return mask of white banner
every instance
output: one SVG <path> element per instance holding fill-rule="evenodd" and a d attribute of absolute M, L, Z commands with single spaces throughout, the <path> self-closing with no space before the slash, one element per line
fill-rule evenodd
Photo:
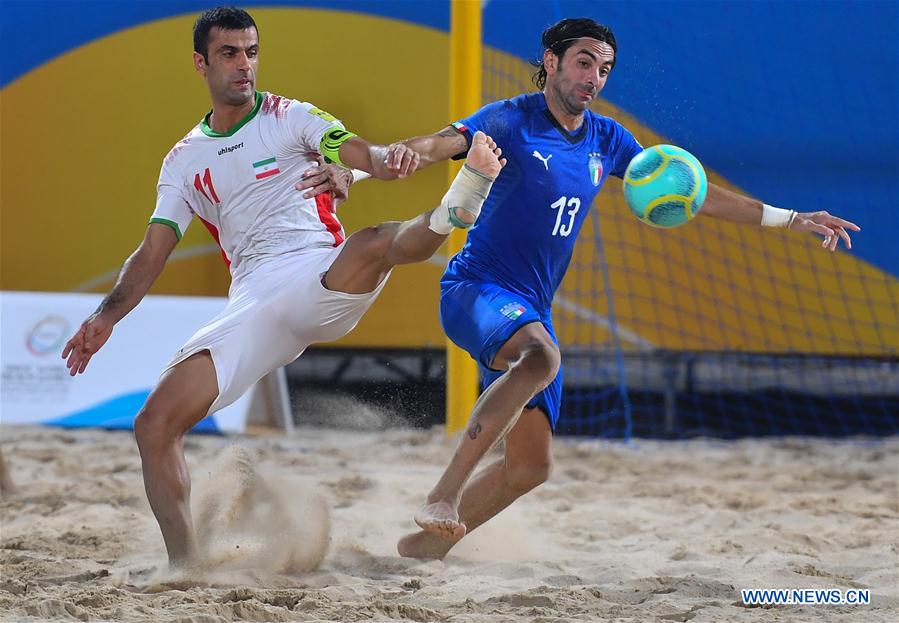
<path fill-rule="evenodd" d="M 38 423 L 75 427 L 132 428 L 133 420 L 170 359 L 195 331 L 225 307 L 228 299 L 216 297 L 147 296 L 127 317 L 117 324 L 109 341 L 92 359 L 84 374 L 70 377 L 61 354 L 64 344 L 89 314 L 97 308 L 103 297 L 97 294 L 0 292 L 0 373 L 0 420 L 4 423 Z M 193 430 L 208 432 L 244 432 L 252 393 L 248 391 L 240 400 L 201 421 Z"/>

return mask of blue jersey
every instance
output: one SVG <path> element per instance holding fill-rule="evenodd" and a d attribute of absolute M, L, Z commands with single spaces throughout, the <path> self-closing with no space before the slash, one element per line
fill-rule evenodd
<path fill-rule="evenodd" d="M 576 132 L 568 132 L 551 114 L 541 92 L 492 103 L 454 125 L 469 141 L 478 129 L 492 136 L 508 161 L 493 186 L 476 223 L 469 232 L 467 244 L 449 263 L 443 279 L 473 279 L 495 283 L 526 298 L 539 310 L 547 311 L 569 265 L 575 241 L 595 197 L 609 174 L 622 177 L 629 161 L 643 149 L 629 131 L 612 119 L 587 111 L 582 125 Z"/>

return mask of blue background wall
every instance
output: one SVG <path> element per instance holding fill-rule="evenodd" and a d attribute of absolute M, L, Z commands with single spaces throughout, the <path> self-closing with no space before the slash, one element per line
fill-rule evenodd
<path fill-rule="evenodd" d="M 619 43 L 619 62 L 603 96 L 673 142 L 694 151 L 710 167 L 753 194 L 773 204 L 800 209 L 824 208 L 847 216 L 863 227 L 851 252 L 894 275 L 899 275 L 899 253 L 896 248 L 899 218 L 899 3 L 890 1 L 832 2 L 667 2 L 651 1 L 613 2 L 493 0 L 485 3 L 484 39 L 487 44 L 529 60 L 540 54 L 539 31 L 560 17 L 586 15 L 612 26 Z M 56 56 L 109 33 L 160 18 L 197 11 L 214 3 L 190 1 L 4 1 L 1 6 L 2 87 Z M 378 1 L 351 0 L 335 2 L 244 2 L 244 6 L 305 6 L 369 13 L 446 31 L 449 21 L 448 2 Z M 412 79 L 398 66 L 394 75 L 385 68 L 385 79 Z"/>

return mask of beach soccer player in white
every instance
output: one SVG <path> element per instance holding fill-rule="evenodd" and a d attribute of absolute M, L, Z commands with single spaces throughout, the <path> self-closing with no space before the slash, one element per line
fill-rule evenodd
<path fill-rule="evenodd" d="M 112 290 L 67 343 L 62 354 L 72 375 L 82 372 L 111 335 L 114 325 L 140 302 L 162 270 L 170 254 L 195 216 L 204 223 L 220 246 L 232 278 L 227 309 L 195 333 L 173 358 L 135 420 L 134 429 L 140 452 L 147 496 L 163 535 L 171 565 L 195 561 L 197 548 L 189 504 L 190 479 L 183 449 L 183 435 L 208 414 L 230 404 L 267 373 L 296 359 L 310 344 L 336 340 L 351 330 L 377 297 L 395 265 L 423 261 L 432 256 L 455 226 L 470 226 L 503 164 L 492 140 L 482 133 L 475 138 L 466 163 L 439 207 L 406 222 L 389 222 L 364 229 L 346 239 L 326 194 L 311 198 L 296 190 L 296 182 L 317 165 L 319 158 L 384 179 L 404 178 L 421 166 L 418 154 L 405 145 L 374 146 L 346 130 L 337 119 L 310 104 L 255 90 L 260 48 L 256 24 L 244 10 L 220 7 L 203 13 L 194 26 L 194 66 L 207 83 L 213 108 L 165 157 L 159 179 L 157 204 L 143 241 L 125 263 Z"/>

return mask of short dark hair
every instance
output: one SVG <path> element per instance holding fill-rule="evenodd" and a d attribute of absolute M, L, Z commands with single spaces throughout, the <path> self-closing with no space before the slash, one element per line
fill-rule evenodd
<path fill-rule="evenodd" d="M 588 37 L 609 44 L 612 48 L 616 58 L 613 58 L 613 68 L 617 55 L 617 44 L 611 29 L 588 18 L 566 18 L 547 28 L 543 31 L 541 39 L 544 51 L 548 49 L 561 59 L 568 48 L 579 38 Z M 545 86 L 547 74 L 542 57 L 532 63 L 539 68 L 532 78 L 535 85 L 542 90 Z"/>
<path fill-rule="evenodd" d="M 213 27 L 218 27 L 224 30 L 243 30 L 251 27 L 257 28 L 253 18 L 244 10 L 231 6 L 220 6 L 206 11 L 200 15 L 194 25 L 193 31 L 194 51 L 202 55 L 208 65 L 208 51 L 209 33 Z"/>

